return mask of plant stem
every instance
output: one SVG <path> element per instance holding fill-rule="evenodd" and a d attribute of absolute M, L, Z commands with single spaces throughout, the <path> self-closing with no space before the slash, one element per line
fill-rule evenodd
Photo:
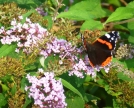
<path fill-rule="evenodd" d="M 134 21 L 134 18 L 132 18 L 130 19 L 118 22 L 113 22 L 105 24 L 105 26 L 110 26 L 113 25 L 111 26 L 122 24 L 129 22 Z"/>

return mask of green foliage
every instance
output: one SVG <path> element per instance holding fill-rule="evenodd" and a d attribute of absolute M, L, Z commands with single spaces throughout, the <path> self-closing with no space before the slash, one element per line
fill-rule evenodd
<path fill-rule="evenodd" d="M 71 7 L 70 7 L 69 11 L 61 13 L 56 17 L 58 18 L 62 17 L 76 20 L 88 20 L 96 18 L 100 18 L 105 16 L 105 12 L 103 10 L 100 5 L 100 0 L 96 0 L 95 2 L 92 0 L 84 0 L 86 1 L 82 1 L 78 3 Z M 90 3 L 90 7 L 89 5 Z"/>
<path fill-rule="evenodd" d="M 80 92 L 69 83 L 66 81 L 62 79 L 63 80 L 61 80 L 63 85 L 67 88 L 69 89 L 78 95 L 79 95 L 82 100 L 83 100 L 83 97 Z"/>
<path fill-rule="evenodd" d="M 46 41 L 44 38 L 44 43 L 39 46 L 39 48 L 35 48 L 31 54 L 24 54 L 21 52 L 17 54 L 15 50 L 17 46 L 15 42 L 9 45 L 5 44 L 5 45 L 0 44 L 0 108 L 9 107 L 9 108 L 14 107 L 13 101 L 20 105 L 24 108 L 35 107 L 31 105 L 35 102 L 27 96 L 29 95 L 25 92 L 25 86 L 29 84 L 25 74 L 31 73 L 29 75 L 36 76 L 39 80 L 43 75 L 37 72 L 38 68 L 43 68 L 47 72 L 54 72 L 56 79 L 60 79 L 64 87 L 64 92 L 66 96 L 67 108 L 83 108 L 87 105 L 92 108 L 106 107 L 115 108 L 123 108 L 127 107 L 134 108 L 134 86 L 133 82 L 134 78 L 134 58 L 127 58 L 118 59 L 115 55 L 111 62 L 113 63 L 110 67 L 109 73 L 105 73 L 105 68 L 100 70 L 100 72 L 96 72 L 97 75 L 93 78 L 89 75 L 84 74 L 84 78 L 80 78 L 75 76 L 69 76 L 68 73 L 72 68 L 73 63 L 71 61 L 67 61 L 66 57 L 60 58 L 58 54 L 48 54 L 47 58 L 40 56 L 39 53 L 40 48 L 45 49 L 48 42 L 46 37 Z M 0 9 L 1 17 L 0 21 L 1 21 L 0 27 L 4 26 L 7 30 L 11 28 L 10 23 L 12 19 L 22 15 L 24 19 L 20 20 L 16 20 L 22 24 L 26 23 L 26 18 L 30 18 L 33 23 L 38 23 L 48 30 L 50 33 L 49 41 L 53 40 L 53 37 L 56 36 L 59 38 L 65 39 L 73 45 L 77 45 L 77 48 L 81 47 L 82 45 L 79 33 L 81 31 L 87 30 L 92 31 L 99 30 L 103 32 L 103 30 L 115 30 L 120 32 L 121 38 L 118 42 L 115 52 L 116 53 L 119 47 L 121 42 L 128 45 L 133 44 L 134 46 L 134 1 L 132 1 L 125 6 L 118 0 L 107 0 L 103 1 L 99 0 L 76 0 L 72 3 L 65 0 L 62 2 L 59 0 L 11 0 L 1 1 L 0 2 L 1 4 Z M 35 8 L 41 6 L 46 14 L 44 17 L 36 12 Z M 134 47 L 132 46 L 128 53 L 134 55 L 132 52 Z M 109 4 L 111 4 L 106 7 L 103 6 L 102 2 Z M 82 52 L 80 55 L 76 54 L 78 58 L 85 55 Z M 18 8 L 16 4 L 8 3 L 14 1 L 20 6 Z M 62 64 L 59 63 L 59 60 L 65 62 Z M 0 34 L 0 38 L 2 38 L 4 34 Z M 106 104 L 101 106 L 100 107 L 101 102 Z M 63 10 L 68 7 L 70 8 L 65 11 Z M 112 6 L 113 10 L 111 10 L 110 6 Z M 7 4 L 3 4 L 1 3 L 6 2 Z M 18 97 L 22 97 L 19 99 Z"/>
<path fill-rule="evenodd" d="M 7 103 L 6 99 L 2 93 L 0 93 L 0 104 L 1 102 L 0 107 L 1 107 L 5 106 Z"/>
<path fill-rule="evenodd" d="M 15 44 L 13 45 L 14 44 L 10 45 L 5 45 L 1 46 L 0 51 L 0 57 L 7 56 L 7 55 L 15 50 L 16 46 Z"/>
<path fill-rule="evenodd" d="M 122 20 L 125 19 L 132 18 L 134 16 L 133 9 L 131 8 L 124 7 L 121 7 L 117 8 L 115 12 L 112 13 L 106 21 L 105 23 L 116 21 Z M 122 13 L 123 13 L 123 14 L 122 15 Z"/>
<path fill-rule="evenodd" d="M 81 30 L 85 30 L 89 29 L 92 30 L 97 30 L 95 29 L 101 30 L 103 27 L 102 23 L 100 21 L 90 20 L 86 20 L 81 27 Z"/>
<path fill-rule="evenodd" d="M 74 96 L 76 97 L 66 99 L 67 104 L 68 102 L 68 107 L 71 108 L 77 107 L 78 108 L 84 108 L 84 102 L 80 97 Z"/>

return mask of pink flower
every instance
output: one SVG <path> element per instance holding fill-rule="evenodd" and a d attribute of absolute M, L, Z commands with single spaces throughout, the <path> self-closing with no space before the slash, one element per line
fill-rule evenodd
<path fill-rule="evenodd" d="M 32 53 L 33 49 L 33 48 L 38 47 L 38 44 L 42 42 L 43 42 L 44 38 L 49 34 L 47 30 L 48 29 L 46 29 L 42 27 L 37 23 L 33 23 L 29 20 L 31 19 L 26 18 L 26 22 L 24 24 L 18 23 L 17 23 L 16 19 L 12 19 L 14 20 L 11 22 L 12 27 L 8 30 L 5 30 L 4 27 L 1 27 L 0 32 L 1 35 L 3 36 L 1 40 L 0 40 L 2 44 L 12 44 L 12 42 L 17 42 L 17 45 L 16 52 L 21 52 L 18 50 L 22 50 L 25 53 L 30 54 L 28 53 Z M 19 18 L 21 19 L 21 15 Z"/>
<path fill-rule="evenodd" d="M 42 78 L 38 79 L 34 76 L 30 76 L 28 73 L 26 78 L 30 81 L 28 82 L 31 83 L 31 86 L 26 86 L 25 89 L 28 93 L 29 97 L 30 99 L 30 97 L 34 99 L 34 103 L 35 105 L 39 105 L 42 108 L 64 108 L 68 105 L 65 102 L 65 97 L 64 93 L 63 95 L 64 91 L 60 78 L 59 80 L 55 80 L 54 77 L 54 73 L 44 72 L 44 76 Z"/>

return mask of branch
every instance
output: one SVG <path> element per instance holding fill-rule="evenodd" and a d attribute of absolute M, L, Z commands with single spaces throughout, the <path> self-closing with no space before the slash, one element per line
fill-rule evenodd
<path fill-rule="evenodd" d="M 128 3 L 124 0 L 120 0 L 126 7 L 127 4 Z"/>
<path fill-rule="evenodd" d="M 105 26 L 110 26 L 113 25 L 111 26 L 122 24 L 129 22 L 134 21 L 134 18 L 132 18 L 130 19 L 118 22 L 113 22 L 105 24 Z"/>

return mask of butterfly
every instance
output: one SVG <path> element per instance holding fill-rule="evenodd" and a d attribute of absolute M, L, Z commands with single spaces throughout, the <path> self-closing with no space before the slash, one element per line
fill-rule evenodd
<path fill-rule="evenodd" d="M 90 43 L 88 41 L 83 34 L 81 34 L 81 38 L 85 49 L 89 59 L 89 62 L 92 67 L 99 66 L 105 67 L 106 66 L 111 62 L 112 58 L 112 54 L 113 50 L 115 50 L 117 40 L 120 36 L 119 37 L 119 32 L 115 31 L 113 31 L 108 33 L 107 33 L 104 35 L 96 39 L 94 42 Z M 87 34 L 87 31 L 86 32 Z"/>

